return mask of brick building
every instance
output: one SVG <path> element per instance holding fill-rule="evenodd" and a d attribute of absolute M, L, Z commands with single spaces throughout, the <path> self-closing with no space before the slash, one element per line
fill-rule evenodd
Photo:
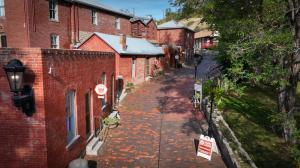
<path fill-rule="evenodd" d="M 218 43 L 217 38 L 219 36 L 217 31 L 203 30 L 202 31 L 195 33 L 194 45 L 195 51 L 203 49 L 207 49 L 213 47 Z"/>
<path fill-rule="evenodd" d="M 152 17 L 148 16 L 150 17 L 135 17 L 130 20 L 132 25 L 132 36 L 135 37 L 140 38 L 144 38 L 149 40 L 152 42 L 157 43 L 157 27 L 155 22 Z"/>
<path fill-rule="evenodd" d="M 114 90 L 114 83 L 115 73 L 114 69 L 115 59 L 114 54 L 106 52 L 86 51 L 58 50 L 32 48 L 30 49 L 0 49 L 0 132 L 0 167 L 21 168 L 46 168 L 67 167 L 68 163 L 79 156 L 82 151 L 84 151 L 89 139 L 93 137 L 94 133 L 101 130 L 100 119 L 104 114 L 101 107 L 112 105 L 116 96 Z M 7 63 L 14 59 L 19 59 L 26 67 L 23 83 L 25 85 L 29 85 L 34 89 L 35 111 L 31 117 L 24 114 L 21 109 L 15 107 L 12 98 L 15 96 L 10 91 L 9 83 L 3 68 Z M 100 83 L 105 83 L 108 87 L 108 91 L 104 99 L 100 102 L 93 88 Z"/>
<path fill-rule="evenodd" d="M 118 86 L 118 94 L 124 93 L 125 88 L 128 83 L 138 84 L 143 82 L 147 80 L 154 75 L 155 71 L 161 70 L 163 62 L 164 53 L 161 47 L 157 47 L 146 40 L 137 38 L 126 37 L 126 35 L 117 36 L 115 35 L 110 35 L 99 33 L 95 33 L 89 38 L 80 45 L 79 48 L 84 50 L 101 51 L 114 52 L 116 56 L 116 65 L 115 63 L 116 76 L 122 79 L 123 86 Z"/>
<path fill-rule="evenodd" d="M 131 25 L 130 21 L 131 15 L 111 8 L 93 0 L 38 0 L 0 0 L 0 31 L 1 43 L 3 47 L 15 47 L 19 48 L 28 47 L 55 48 L 61 48 L 68 49 L 72 48 L 74 44 L 78 43 L 93 32 L 97 31 L 109 34 L 131 34 Z"/>
<path fill-rule="evenodd" d="M 190 63 L 193 61 L 194 34 L 195 32 L 191 29 L 184 25 L 173 20 L 170 21 L 157 26 L 158 27 L 158 41 L 160 45 L 167 45 L 172 50 L 171 53 L 170 64 L 172 65 L 174 64 L 174 60 L 175 52 L 178 52 L 180 56 L 180 60 L 181 62 Z"/>

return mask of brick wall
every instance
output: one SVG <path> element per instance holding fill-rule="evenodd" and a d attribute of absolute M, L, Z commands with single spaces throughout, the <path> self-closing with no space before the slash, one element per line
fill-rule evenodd
<path fill-rule="evenodd" d="M 155 21 L 153 20 L 146 25 L 141 22 L 143 21 L 138 20 L 131 23 L 132 26 L 131 27 L 132 36 L 134 37 L 141 38 L 145 38 L 149 40 L 153 40 L 157 41 L 157 27 Z"/>
<path fill-rule="evenodd" d="M 44 77 L 45 93 L 46 125 L 47 136 L 48 160 L 48 167 L 65 167 L 69 161 L 79 156 L 79 153 L 85 148 L 87 136 L 86 137 L 85 104 L 85 95 L 90 89 L 92 92 L 92 110 L 94 119 L 98 119 L 104 116 L 104 114 L 101 109 L 101 105 L 100 100 L 94 92 L 94 87 L 102 82 L 101 77 L 103 72 L 105 72 L 107 81 L 108 91 L 107 96 L 108 104 L 111 105 L 111 75 L 115 75 L 114 66 L 114 55 L 111 53 L 104 54 L 99 52 L 77 51 L 67 51 L 61 50 L 57 51 L 49 50 L 42 50 L 44 58 L 43 67 L 45 73 Z M 65 97 L 66 93 L 71 90 L 75 90 L 76 94 L 77 125 L 77 133 L 81 137 L 72 145 L 70 149 L 66 149 L 67 143 L 66 112 Z M 52 73 L 48 74 L 50 66 L 52 69 Z"/>
<path fill-rule="evenodd" d="M 47 157 L 45 121 L 44 89 L 41 51 L 37 49 L 0 49 L 0 124 L 0 167 L 21 168 L 36 168 L 47 167 Z M 34 89 L 35 104 L 36 111 L 32 117 L 28 117 L 23 113 L 21 109 L 17 109 L 13 104 L 12 99 L 13 93 L 10 93 L 9 85 L 4 71 L 2 67 L 8 63 L 11 59 L 18 59 L 23 62 L 27 69 L 25 73 L 24 79 L 33 79 L 26 82 L 32 85 Z"/>
<path fill-rule="evenodd" d="M 152 20 L 149 24 L 148 22 L 147 31 L 147 39 L 151 40 L 155 40 L 158 41 L 157 36 L 157 28 L 156 24 L 154 20 Z"/>
<path fill-rule="evenodd" d="M 92 113 L 98 120 L 105 114 L 101 111 L 100 102 L 93 90 L 97 83 L 101 83 L 101 76 L 104 71 L 107 75 L 108 92 L 107 95 L 108 104 L 111 104 L 111 74 L 115 75 L 114 68 L 115 61 L 114 54 L 110 53 L 66 50 L 36 49 L 0 49 L 0 142 L 0 167 L 27 168 L 66 167 L 71 160 L 79 156 L 80 151 L 85 149 L 86 142 L 85 107 L 85 94 L 92 89 Z M 15 58 L 21 60 L 27 68 L 24 79 L 25 83 L 33 85 L 35 96 L 36 111 L 31 118 L 26 116 L 20 110 L 15 108 L 12 101 L 12 93 L 9 92 L 9 85 L 4 71 L 2 67 L 10 60 Z M 65 93 L 71 89 L 76 90 L 77 131 L 80 138 L 67 150 L 66 116 Z"/>
<path fill-rule="evenodd" d="M 5 3 L 6 16 L 1 18 L 0 19 L 0 26 L 3 26 L 7 35 L 8 47 L 16 47 L 20 48 L 27 47 L 33 47 L 50 48 L 50 35 L 53 34 L 59 35 L 60 43 L 60 48 L 66 49 L 70 49 L 72 43 L 77 40 L 87 37 L 92 32 L 100 32 L 110 34 L 122 34 L 131 35 L 131 24 L 129 20 L 130 18 L 116 14 L 103 11 L 98 9 L 98 25 L 92 25 L 92 15 L 91 11 L 92 7 L 88 7 L 81 5 L 58 1 L 58 21 L 49 21 L 49 1 L 47 0 L 6 0 Z M 115 27 L 115 17 L 120 17 L 121 23 L 121 29 L 118 31 Z"/>
<path fill-rule="evenodd" d="M 92 11 L 90 7 L 86 7 L 81 5 L 79 5 L 79 13 L 78 11 L 79 19 L 79 27 L 80 35 L 79 39 L 82 41 L 87 35 L 85 34 L 90 34 L 94 32 L 101 32 L 103 33 L 117 35 L 122 34 L 131 35 L 131 24 L 129 20 L 131 18 L 127 18 L 123 16 L 111 13 L 106 12 L 102 10 L 98 10 L 94 9 L 96 12 L 97 10 L 98 25 L 93 25 L 92 22 Z M 120 18 L 121 25 L 120 30 L 116 29 L 115 26 L 115 20 L 116 16 Z"/>
<path fill-rule="evenodd" d="M 30 7 L 29 16 L 31 16 L 30 23 L 30 47 L 51 48 L 50 35 L 53 34 L 59 35 L 60 48 L 66 49 L 70 49 L 71 39 L 70 29 L 71 13 L 71 3 L 59 2 L 58 9 L 58 21 L 49 21 L 49 2 L 44 0 L 40 0 L 33 3 Z M 13 32 L 17 30 L 12 30 Z M 15 46 L 18 47 L 20 46 Z"/>

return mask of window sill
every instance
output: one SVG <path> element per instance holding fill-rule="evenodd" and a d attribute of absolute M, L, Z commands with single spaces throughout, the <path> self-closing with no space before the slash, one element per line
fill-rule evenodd
<path fill-rule="evenodd" d="M 78 135 L 74 137 L 71 141 L 66 147 L 66 150 L 68 151 L 73 147 L 71 146 L 75 146 L 74 145 L 78 140 L 80 137 L 80 135 Z"/>
<path fill-rule="evenodd" d="M 59 23 L 59 20 L 57 19 L 49 19 L 50 22 L 54 22 Z"/>

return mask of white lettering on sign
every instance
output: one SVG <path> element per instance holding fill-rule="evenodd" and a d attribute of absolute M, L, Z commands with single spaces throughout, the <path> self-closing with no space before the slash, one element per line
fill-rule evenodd
<path fill-rule="evenodd" d="M 214 142 L 215 144 L 214 138 L 211 138 L 207 136 L 201 135 L 200 136 L 198 148 L 197 156 L 199 156 L 209 160 L 210 162 L 211 160 L 213 149 L 214 144 L 215 146 Z"/>

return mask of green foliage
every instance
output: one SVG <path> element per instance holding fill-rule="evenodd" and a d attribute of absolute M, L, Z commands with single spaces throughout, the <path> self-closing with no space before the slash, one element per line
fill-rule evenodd
<path fill-rule="evenodd" d="M 103 121 L 104 124 L 107 125 L 115 125 L 119 123 L 119 119 L 116 117 L 106 117 Z"/>
<path fill-rule="evenodd" d="M 134 84 L 130 82 L 129 81 L 126 85 L 126 90 L 125 88 L 126 93 L 131 93 L 131 92 L 134 88 Z"/>
<path fill-rule="evenodd" d="M 268 167 L 272 168 L 274 167 L 279 168 L 294 167 L 293 159 L 294 155 L 289 151 L 293 150 L 281 139 L 281 127 L 280 120 L 282 119 L 281 114 L 277 112 L 276 105 L 276 95 L 273 91 L 273 88 L 248 87 L 244 91 L 244 96 L 235 96 L 231 95 L 223 97 L 223 115 L 230 127 L 235 133 L 242 145 L 249 154 L 258 167 Z"/>

